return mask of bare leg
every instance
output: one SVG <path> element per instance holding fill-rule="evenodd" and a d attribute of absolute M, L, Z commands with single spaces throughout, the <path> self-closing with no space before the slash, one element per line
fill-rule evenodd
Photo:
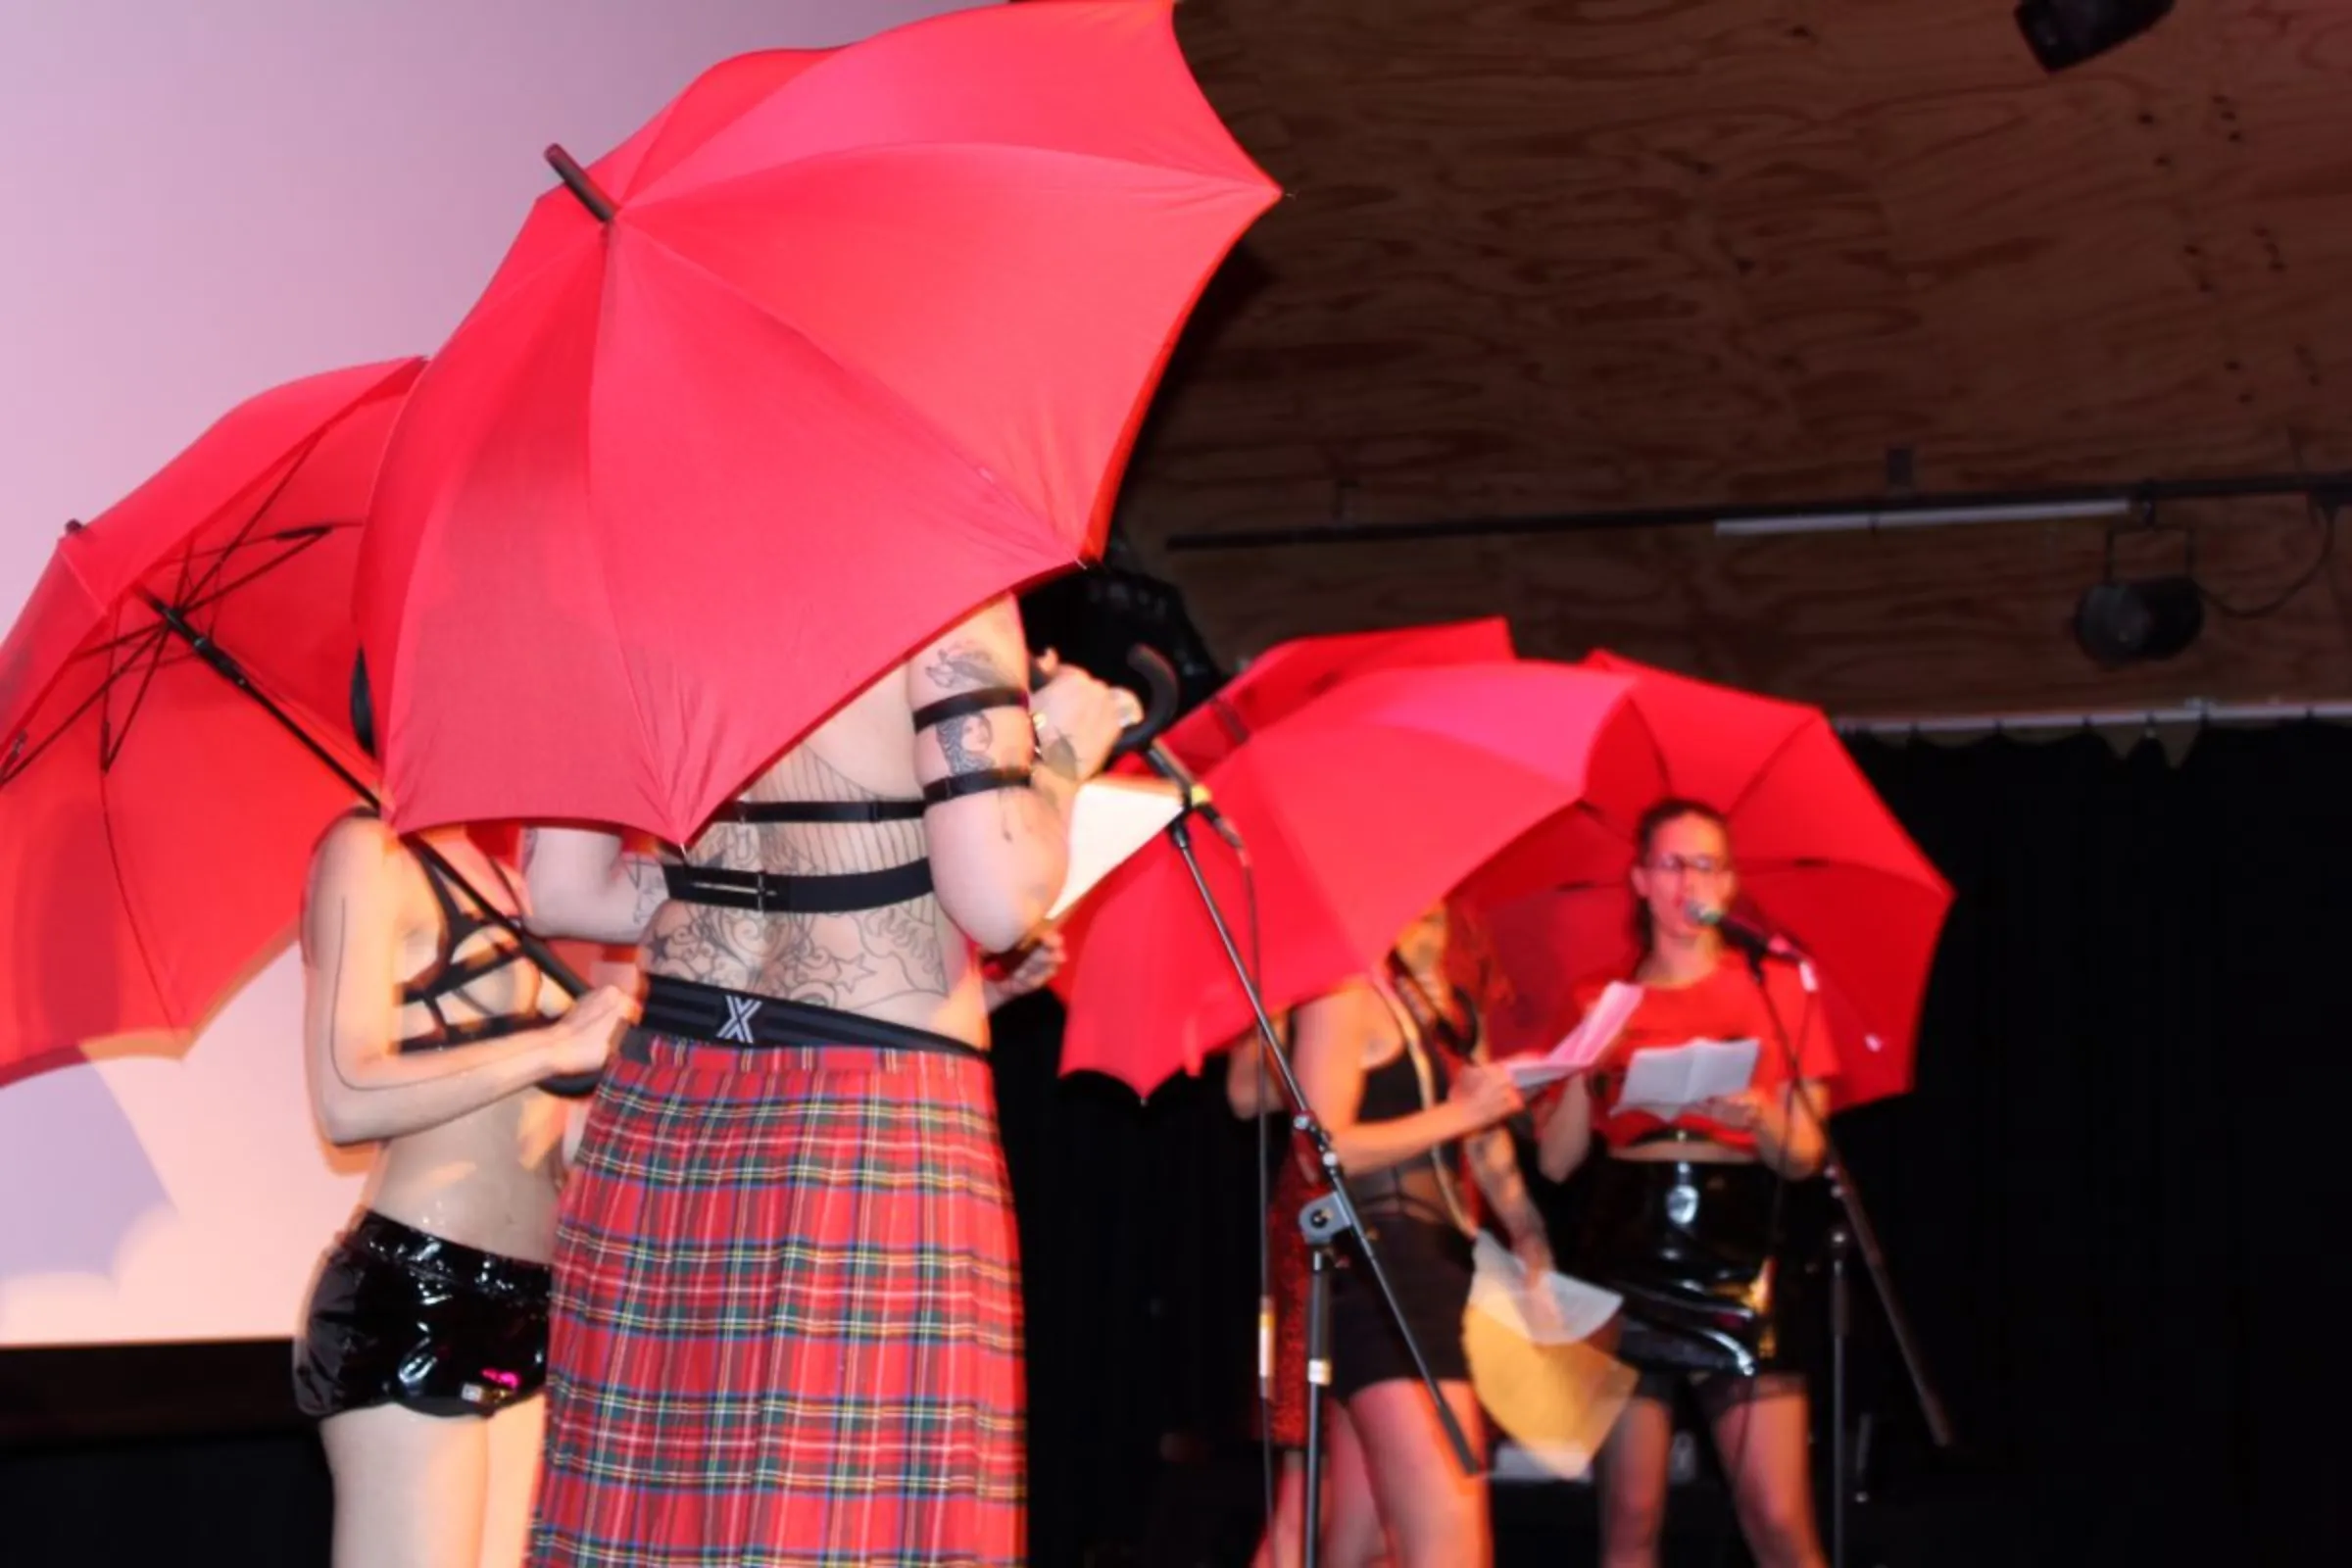
<path fill-rule="evenodd" d="M 1327 1407 L 1322 1560 L 1330 1568 L 1370 1568 L 1385 1557 L 1381 1522 L 1360 1444 L 1345 1407 L 1334 1402 Z M 1303 1556 L 1303 1455 L 1286 1449 L 1278 1477 L 1275 1515 L 1252 1559 L 1252 1568 L 1298 1568 Z"/>
<path fill-rule="evenodd" d="M 1422 1386 L 1416 1381 L 1383 1382 L 1356 1394 L 1347 1406 L 1365 1455 L 1367 1470 L 1397 1568 L 1491 1568 L 1492 1552 L 1485 1479 L 1462 1476 Z M 1472 1444 L 1474 1457 L 1483 1454 L 1483 1416 L 1467 1382 L 1446 1382 L 1439 1387 Z"/>
<path fill-rule="evenodd" d="M 320 1434 L 334 1483 L 333 1568 L 444 1568 L 476 1562 L 480 1555 L 488 1462 L 487 1423 L 476 1417 L 430 1418 L 395 1405 L 378 1405 L 330 1417 L 321 1423 Z"/>
<path fill-rule="evenodd" d="M 1302 1454 L 1286 1448 L 1280 1455 L 1273 1515 L 1251 1560 L 1251 1568 L 1297 1568 L 1301 1560 L 1304 1478 Z"/>
<path fill-rule="evenodd" d="M 1667 1495 L 1672 1436 L 1672 1407 L 1662 1399 L 1637 1395 L 1622 1412 L 1597 1456 L 1600 1496 L 1602 1568 L 1656 1568 Z"/>
<path fill-rule="evenodd" d="M 1728 1404 L 1714 1416 L 1713 1431 L 1718 1453 L 1732 1482 L 1740 1526 L 1760 1568 L 1826 1568 L 1816 1524 L 1809 1477 L 1809 1403 L 1801 1382 L 1774 1380 L 1759 1386 L 1750 1396 Z"/>
<path fill-rule="evenodd" d="M 1335 1568 L 1369 1568 L 1388 1559 L 1382 1521 L 1361 1441 L 1344 1407 L 1334 1403 L 1329 1428 L 1324 1562 Z"/>
<path fill-rule="evenodd" d="M 487 1467 L 479 1568 L 519 1568 L 525 1558 L 545 1414 L 545 1398 L 535 1396 L 514 1404 L 488 1419 Z"/>

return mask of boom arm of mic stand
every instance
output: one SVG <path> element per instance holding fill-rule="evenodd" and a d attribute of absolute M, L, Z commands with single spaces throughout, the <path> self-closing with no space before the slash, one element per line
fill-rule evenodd
<path fill-rule="evenodd" d="M 1800 1086 L 1797 1090 L 1823 1140 L 1823 1173 L 1847 1221 L 1848 1229 L 1878 1297 L 1934 1443 L 1940 1449 L 1950 1449 L 1957 1439 L 1946 1409 L 1933 1385 L 1872 1226 L 1824 1109 Z M 1804 1083 L 1796 1051 L 1767 994 L 1765 1004 L 1794 1087 Z M 1818 995 L 1810 970 L 1812 959 L 1798 952 L 1793 958 L 1805 971 L 1808 996 Z M 1762 989 L 1763 954 L 1749 953 L 1749 963 Z"/>
<path fill-rule="evenodd" d="M 1864 1206 L 1835 1142 L 1823 1120 L 1825 1158 L 1824 1171 L 1846 1218 L 1849 1233 L 1869 1274 L 1918 1399 L 1933 1442 L 1939 1449 L 1951 1449 L 1957 1438 L 1947 1413 L 1931 1381 Z"/>
<path fill-rule="evenodd" d="M 1340 1217 L 1325 1240 L 1352 1231 L 1361 1257 L 1404 1342 L 1464 1477 L 1476 1477 L 1482 1471 L 1449 1403 L 1444 1398 L 1346 1187 L 1343 1168 L 1327 1129 L 1316 1119 L 1291 1067 L 1275 1045 L 1275 1031 L 1248 967 L 1206 883 L 1192 842 L 1188 823 L 1198 805 L 1188 794 L 1187 804 L 1166 829 L 1185 865 L 1250 1007 L 1256 1023 L 1261 1058 L 1271 1067 L 1294 1110 L 1294 1127 L 1313 1145 L 1331 1190 L 1315 1201 L 1330 1203 Z"/>

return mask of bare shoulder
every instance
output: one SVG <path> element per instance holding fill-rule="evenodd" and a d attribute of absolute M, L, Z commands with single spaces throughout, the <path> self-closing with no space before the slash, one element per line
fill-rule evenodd
<path fill-rule="evenodd" d="M 1371 987 L 1359 977 L 1351 977 L 1334 989 L 1298 1005 L 1297 1012 L 1300 1042 L 1313 1037 L 1345 1047 L 1359 1045 L 1371 1051 L 1377 1030 Z"/>
<path fill-rule="evenodd" d="M 990 603 L 917 651 L 906 664 L 906 692 L 909 703 L 918 707 L 948 696 L 1001 685 L 1026 689 L 1027 652 L 1017 609 L 1010 597 Z"/>
<path fill-rule="evenodd" d="M 305 953 L 326 952 L 350 924 L 353 909 L 380 909 L 403 894 L 398 877 L 407 853 L 396 835 L 374 816 L 356 812 L 338 819 L 321 834 L 312 856 L 301 925 Z M 390 915 L 397 924 L 403 915 Z"/>
<path fill-rule="evenodd" d="M 377 883 L 406 853 L 397 836 L 375 815 L 355 811 L 341 816 L 322 833 L 312 855 L 311 877 L 314 892 L 335 889 L 354 890 Z"/>

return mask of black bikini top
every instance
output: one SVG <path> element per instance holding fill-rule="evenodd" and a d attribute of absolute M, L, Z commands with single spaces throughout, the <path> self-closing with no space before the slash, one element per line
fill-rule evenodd
<path fill-rule="evenodd" d="M 760 913 L 827 914 L 850 913 L 912 901 L 932 893 L 934 880 L 926 858 L 878 871 L 806 875 L 789 875 L 669 862 L 663 869 L 668 896 L 676 902 L 752 910 Z M 1032 769 L 1023 767 L 957 773 L 925 786 L 921 798 L 863 801 L 731 802 L 716 813 L 717 819 L 751 824 L 918 821 L 930 806 L 974 794 L 1028 785 Z M 911 718 L 916 731 L 988 710 L 1007 708 L 1028 709 L 1027 693 L 1013 687 L 993 687 L 954 696 L 916 710 Z"/>
<path fill-rule="evenodd" d="M 498 1039 L 541 1025 L 544 1021 L 537 1013 L 507 1014 L 473 1017 L 451 1023 L 442 1010 L 443 1000 L 525 956 L 511 937 L 462 961 L 455 956 L 462 946 L 481 931 L 497 929 L 497 923 L 486 914 L 466 908 L 429 858 L 417 858 L 440 913 L 443 930 L 434 965 L 400 987 L 401 1003 L 424 1006 L 435 1022 L 432 1032 L 398 1042 L 394 1050 L 401 1054 L 444 1050 Z M 512 899 L 516 893 L 503 866 L 492 864 Z"/>

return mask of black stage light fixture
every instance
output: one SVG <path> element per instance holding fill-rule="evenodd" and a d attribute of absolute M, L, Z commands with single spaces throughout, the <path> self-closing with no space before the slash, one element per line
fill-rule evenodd
<path fill-rule="evenodd" d="M 2154 26 L 2173 10 L 2174 0 L 2023 0 L 2016 8 L 2016 20 L 2034 56 L 2046 72 L 2057 73 L 2103 54 Z"/>
<path fill-rule="evenodd" d="M 2113 668 L 2136 662 L 2167 660 L 2185 650 L 2196 638 L 2203 625 L 2203 598 L 2195 580 L 2183 575 L 2129 581 L 2104 581 L 2086 590 L 2078 603 L 2074 623 L 2075 637 L 2087 655 L 2102 666 Z"/>

